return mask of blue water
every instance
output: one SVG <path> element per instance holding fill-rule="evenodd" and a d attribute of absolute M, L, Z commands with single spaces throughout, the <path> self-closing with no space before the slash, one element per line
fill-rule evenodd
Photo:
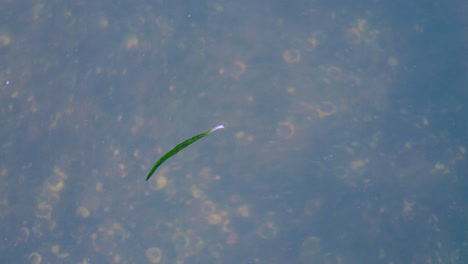
<path fill-rule="evenodd" d="M 394 1 L 390 3 L 371 1 L 344 3 L 337 1 L 205 1 L 194 3 L 162 1 L 127 1 L 71 2 L 3 1 L 0 13 L 0 209 L 0 263 L 466 263 L 467 179 L 467 134 L 466 19 L 463 2 Z M 222 122 L 226 128 L 190 146 L 163 164 L 149 182 L 145 181 L 146 174 L 157 159 L 175 145 Z"/>

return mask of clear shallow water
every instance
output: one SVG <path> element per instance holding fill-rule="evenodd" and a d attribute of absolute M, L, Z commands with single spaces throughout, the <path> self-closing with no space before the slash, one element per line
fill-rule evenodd
<path fill-rule="evenodd" d="M 0 96 L 1 136 L 0 151 L 1 261 L 7 263 L 433 263 L 463 263 L 467 257 L 464 224 L 466 220 L 466 176 L 466 81 L 462 48 L 467 45 L 462 33 L 467 20 L 460 12 L 461 2 L 446 4 L 411 2 L 386 4 L 365 2 L 349 4 L 294 1 L 286 6 L 281 2 L 207 2 L 196 4 L 135 1 L 126 3 L 2 3 L 0 35 Z M 183 140 L 223 121 L 227 128 L 204 139 L 167 161 L 149 182 L 144 181 L 148 171 L 160 155 Z"/>

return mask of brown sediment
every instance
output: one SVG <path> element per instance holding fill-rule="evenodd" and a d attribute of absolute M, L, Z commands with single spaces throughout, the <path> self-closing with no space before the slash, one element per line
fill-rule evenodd
<path fill-rule="evenodd" d="M 317 103 L 316 108 L 316 110 L 318 114 L 319 118 L 323 118 L 334 114 L 337 112 L 337 108 L 336 105 L 331 102 L 327 101 L 324 101 L 326 102 L 322 102 L 319 106 Z"/>
<path fill-rule="evenodd" d="M 307 40 L 307 41 L 312 48 L 313 49 L 315 49 L 318 45 L 318 40 L 316 38 L 312 37 Z"/>
<path fill-rule="evenodd" d="M 185 233 L 181 232 L 177 232 L 172 236 L 172 240 L 177 249 L 180 249 L 178 250 L 188 247 L 190 244 L 190 239 Z"/>
<path fill-rule="evenodd" d="M 156 180 L 150 181 L 150 189 L 154 191 L 158 191 L 166 187 L 168 183 L 168 179 L 163 175 L 158 175 L 156 178 Z"/>
<path fill-rule="evenodd" d="M 238 237 L 237 233 L 233 232 L 230 232 L 226 240 L 226 244 L 229 245 L 233 245 L 237 243 Z"/>
<path fill-rule="evenodd" d="M 310 45 L 312 49 L 315 49 L 318 45 L 324 41 L 325 37 L 325 36 L 321 31 L 317 31 L 313 33 L 311 37 L 307 39 L 308 44 Z"/>
<path fill-rule="evenodd" d="M 62 178 L 58 178 L 54 185 L 50 183 L 48 185 L 48 190 L 52 192 L 60 192 L 64 187 L 65 186 L 64 181 Z"/>
<path fill-rule="evenodd" d="M 161 249 L 156 247 L 154 247 L 146 249 L 146 255 L 150 263 L 156 264 L 160 262 L 162 258 L 162 253 Z"/>
<path fill-rule="evenodd" d="M 166 166 L 161 168 L 159 174 L 154 178 L 157 180 L 153 180 L 149 181 L 149 185 L 150 189 L 154 191 L 158 191 L 164 188 L 168 185 L 169 181 L 166 176 L 166 174 L 171 170 Z"/>
<path fill-rule="evenodd" d="M 215 212 L 216 211 L 216 207 L 214 203 L 212 201 L 208 200 L 206 201 L 204 201 L 201 207 L 201 211 L 203 215 L 209 215 Z"/>
<path fill-rule="evenodd" d="M 249 218 L 250 216 L 250 209 L 248 205 L 242 205 L 237 208 L 237 213 L 243 217 L 245 218 Z"/>
<path fill-rule="evenodd" d="M 77 215 L 84 219 L 88 218 L 90 215 L 90 210 L 87 208 L 82 206 L 78 208 L 76 212 Z"/>
<path fill-rule="evenodd" d="M 245 63 L 239 60 L 236 60 L 234 63 L 234 64 L 236 67 L 236 68 L 231 74 L 232 77 L 234 78 L 238 78 L 243 75 L 246 71 L 247 67 Z"/>
<path fill-rule="evenodd" d="M 100 17 L 102 18 L 99 18 L 98 23 L 99 28 L 102 29 L 107 29 L 109 25 L 109 22 L 107 18 L 104 17 Z"/>
<path fill-rule="evenodd" d="M 8 35 L 4 34 L 0 34 L 0 47 L 2 47 L 7 46 L 11 44 L 11 37 Z"/>
<path fill-rule="evenodd" d="M 195 185 L 191 187 L 191 189 L 192 197 L 196 199 L 203 199 L 205 198 L 205 194 L 204 193 L 198 186 Z"/>
<path fill-rule="evenodd" d="M 205 180 L 210 180 L 212 177 L 212 172 L 211 168 L 207 167 L 205 167 L 201 169 L 199 173 L 200 178 L 204 179 Z"/>
<path fill-rule="evenodd" d="M 57 203 L 60 199 L 61 198 L 60 193 L 54 192 L 50 192 L 46 194 L 46 198 L 45 196 L 43 202 L 45 202 L 52 205 Z"/>
<path fill-rule="evenodd" d="M 232 232 L 231 228 L 230 227 L 231 221 L 228 219 L 226 219 L 222 224 L 222 229 L 221 227 L 222 232 L 227 233 Z"/>
<path fill-rule="evenodd" d="M 284 139 L 288 139 L 292 138 L 295 134 L 295 125 L 288 121 L 279 122 L 279 123 L 277 127 L 277 136 Z"/>
<path fill-rule="evenodd" d="M 355 28 L 351 28 L 346 31 L 345 38 L 348 44 L 356 46 L 360 44 L 361 42 L 361 34 L 359 30 Z"/>
<path fill-rule="evenodd" d="M 24 243 L 28 241 L 30 236 L 30 230 L 26 227 L 22 226 L 20 230 L 18 236 L 16 240 L 16 244 L 19 244 Z"/>
<path fill-rule="evenodd" d="M 38 204 L 36 210 L 36 217 L 43 219 L 47 219 L 50 220 L 53 209 L 53 207 L 49 204 L 42 202 Z"/>
<path fill-rule="evenodd" d="M 41 264 L 42 262 L 42 257 L 39 253 L 35 252 L 34 252 L 29 255 L 28 260 L 29 260 L 31 264 Z"/>
<path fill-rule="evenodd" d="M 283 58 L 286 63 L 297 63 L 301 61 L 301 54 L 299 50 L 295 49 L 291 50 L 286 50 L 283 54 Z"/>
<path fill-rule="evenodd" d="M 67 179 L 68 177 L 66 173 L 59 167 L 55 166 L 53 169 L 54 174 L 58 176 L 59 178 L 63 179 Z"/>
<path fill-rule="evenodd" d="M 238 59 L 234 61 L 232 65 L 228 66 L 228 70 L 223 67 L 218 70 L 218 73 L 221 75 L 226 75 L 235 79 L 237 79 L 244 75 L 247 69 L 247 65 L 242 61 Z"/>
<path fill-rule="evenodd" d="M 273 238 L 277 236 L 278 231 L 276 227 L 272 222 L 268 221 L 261 225 L 257 232 L 258 235 L 262 238 L 266 240 L 268 240 Z"/>
<path fill-rule="evenodd" d="M 58 245 L 53 245 L 50 250 L 57 258 L 62 259 L 68 258 L 70 255 L 67 253 L 61 252 L 60 246 Z"/>
<path fill-rule="evenodd" d="M 287 93 L 291 95 L 295 95 L 296 94 L 296 90 L 295 87 L 287 87 L 286 90 Z"/>
<path fill-rule="evenodd" d="M 139 40 L 137 36 L 135 35 L 131 35 L 126 37 L 128 38 L 125 40 L 125 45 L 126 49 L 133 49 L 138 47 L 139 45 Z"/>
<path fill-rule="evenodd" d="M 223 221 L 223 217 L 221 215 L 214 213 L 212 213 L 206 217 L 207 222 L 211 225 L 220 225 Z"/>

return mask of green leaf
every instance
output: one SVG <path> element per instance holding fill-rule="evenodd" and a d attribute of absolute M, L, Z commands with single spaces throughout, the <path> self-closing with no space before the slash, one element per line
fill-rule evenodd
<path fill-rule="evenodd" d="M 159 166 L 163 163 L 168 159 L 195 142 L 200 139 L 208 135 L 217 130 L 224 128 L 224 124 L 220 124 L 212 129 L 198 135 L 192 137 L 184 141 L 176 146 L 165 154 L 157 161 L 149 172 L 146 178 L 146 181 L 149 180 Z"/>

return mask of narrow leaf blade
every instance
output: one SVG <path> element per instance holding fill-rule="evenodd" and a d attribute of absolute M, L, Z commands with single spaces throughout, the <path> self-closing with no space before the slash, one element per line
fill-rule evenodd
<path fill-rule="evenodd" d="M 195 142 L 200 139 L 208 135 L 217 130 L 224 128 L 224 124 L 221 124 L 212 129 L 192 137 L 184 141 L 176 146 L 166 153 L 154 164 L 152 168 L 149 172 L 146 178 L 146 181 L 148 181 L 160 165 L 170 158 L 175 155 L 182 150 Z"/>

